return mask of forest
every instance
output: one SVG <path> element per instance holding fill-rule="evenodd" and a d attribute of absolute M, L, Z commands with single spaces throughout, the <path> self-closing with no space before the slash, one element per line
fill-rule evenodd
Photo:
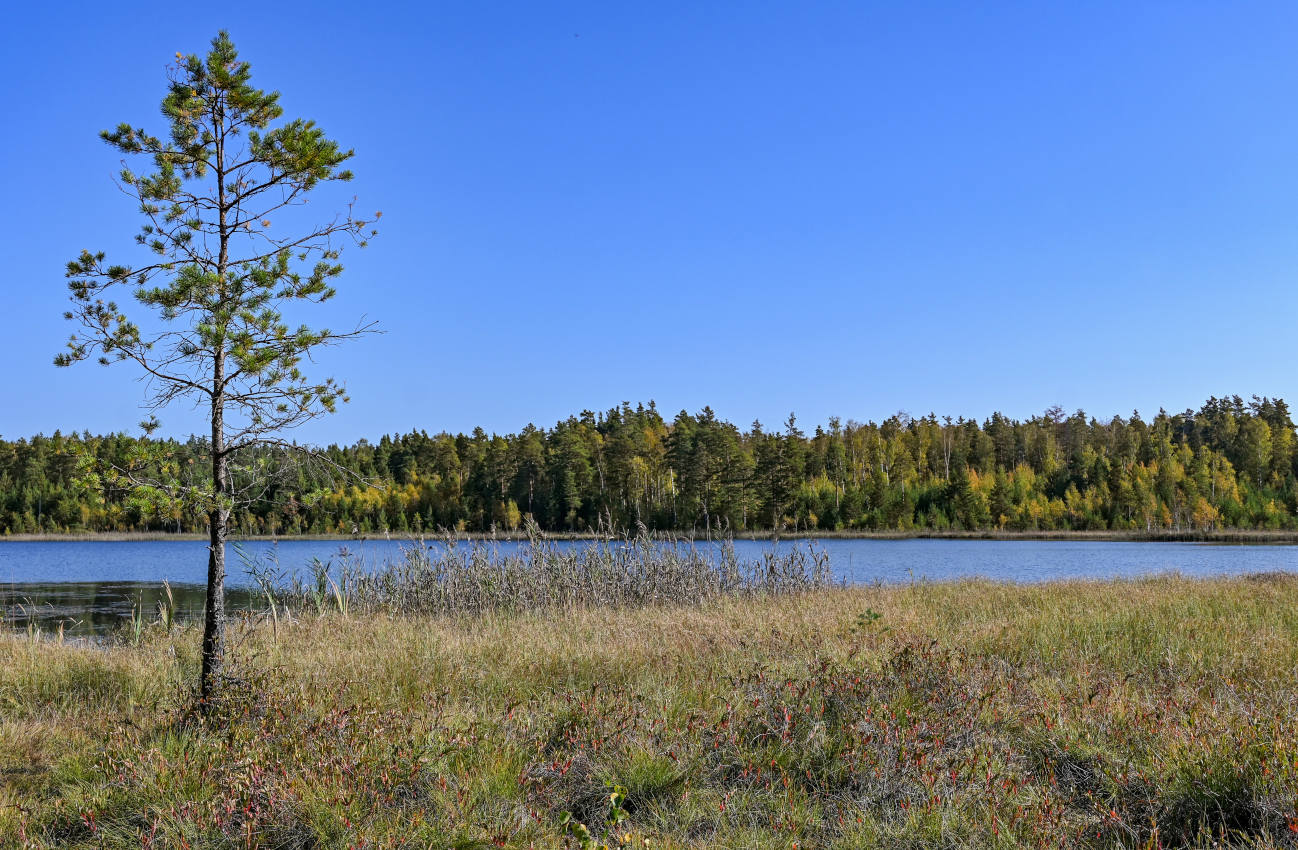
<path fill-rule="evenodd" d="M 665 419 L 653 402 L 572 416 L 548 429 L 530 425 L 513 435 L 428 433 L 424 430 L 316 449 L 316 462 L 291 463 L 279 455 L 243 459 L 242 467 L 260 480 L 257 496 L 236 512 L 233 523 L 240 534 L 358 534 L 516 531 L 529 522 L 553 532 L 652 530 L 704 534 L 780 531 L 1122 530 L 1151 532 L 1298 528 L 1298 446 L 1289 410 L 1282 398 L 1211 398 L 1197 411 L 1101 420 L 1055 407 L 1021 422 L 996 413 L 984 420 L 897 414 L 880 423 L 831 420 L 806 433 L 793 415 L 776 429 L 755 422 L 745 430 L 716 416 L 710 408 Z M 146 448 L 178 470 L 204 462 L 204 439 L 174 440 L 58 433 L 0 442 L 0 534 L 125 531 L 196 532 L 206 529 L 206 515 L 177 502 L 160 508 L 118 480 L 81 474 L 89 462 L 106 468 L 125 467 Z"/>

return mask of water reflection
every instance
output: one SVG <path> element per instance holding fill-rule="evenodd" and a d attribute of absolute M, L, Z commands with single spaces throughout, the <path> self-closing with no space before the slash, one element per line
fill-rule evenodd
<path fill-rule="evenodd" d="M 47 634 L 57 633 L 61 627 L 64 634 L 70 636 L 106 635 L 129 624 L 134 615 L 149 623 L 157 621 L 164 606 L 171 605 L 175 620 L 179 624 L 201 621 L 206 587 L 198 584 L 174 584 L 170 586 L 170 598 L 165 587 L 155 582 L 121 581 L 6 584 L 0 588 L 0 615 L 5 626 L 19 630 L 38 629 Z M 254 609 L 261 597 L 256 592 L 246 588 L 231 588 L 226 593 L 227 610 Z"/>

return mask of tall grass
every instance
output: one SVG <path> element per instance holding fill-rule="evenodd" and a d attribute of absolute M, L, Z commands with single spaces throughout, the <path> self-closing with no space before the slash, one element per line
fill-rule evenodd
<path fill-rule="evenodd" d="M 487 607 L 472 615 L 403 613 L 390 598 L 370 615 L 341 615 L 325 581 L 319 615 L 310 603 L 294 617 L 240 621 L 233 639 L 232 680 L 213 720 L 193 720 L 185 691 L 197 671 L 198 630 L 150 626 L 137 647 L 126 640 L 102 649 L 0 636 L 0 847 L 125 848 L 578 847 L 582 843 L 659 848 L 1132 848 L 1215 847 L 1294 849 L 1298 842 L 1298 578 L 1271 575 L 1198 581 L 1179 578 L 1021 585 L 977 581 L 768 594 L 757 587 L 688 604 L 592 605 L 549 596 L 535 609 Z M 333 567 L 339 594 L 363 598 Z"/>
<path fill-rule="evenodd" d="M 449 537 L 431 544 L 419 539 L 403 549 L 403 558 L 373 566 L 347 553 L 330 562 L 314 561 L 310 579 L 293 578 L 278 596 L 295 607 L 408 614 L 474 614 L 607 606 L 620 607 L 671 604 L 695 605 L 723 597 L 754 597 L 823 589 L 833 584 L 828 556 L 812 544 L 800 544 L 764 553 L 760 559 L 741 560 L 730 541 L 700 546 L 688 541 L 641 535 L 564 548 L 536 535 L 518 552 L 506 553 L 483 541 L 464 543 Z"/>

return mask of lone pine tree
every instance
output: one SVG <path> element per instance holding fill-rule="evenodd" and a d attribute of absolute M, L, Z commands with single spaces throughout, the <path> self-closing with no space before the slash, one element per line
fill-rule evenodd
<path fill-rule="evenodd" d="M 344 332 L 288 324 L 284 310 L 331 299 L 333 280 L 341 274 L 340 242 L 362 245 L 374 232 L 372 222 L 355 218 L 350 205 L 325 225 L 294 227 L 292 212 L 319 183 L 352 179 L 342 165 L 352 156 L 309 120 L 283 121 L 278 92 L 267 93 L 250 85 L 250 64 L 240 60 L 227 32 L 219 33 L 206 56 L 176 54 L 161 109 L 168 128 L 163 137 L 126 123 L 100 136 L 127 157 L 151 162 L 142 174 L 122 164 L 119 187 L 135 199 L 144 221 L 134 241 L 149 255 L 138 265 L 108 264 L 104 252 L 84 251 L 66 267 L 72 307 L 64 316 L 79 326 L 55 362 L 62 367 L 94 356 L 102 365 L 127 361 L 143 371 L 149 390 L 148 406 L 155 411 L 176 402 L 190 403 L 210 414 L 209 466 L 197 474 L 155 457 L 111 469 L 87 470 L 88 479 L 132 487 L 150 496 L 201 505 L 210 529 L 200 691 L 202 705 L 209 706 L 220 684 L 224 644 L 225 543 L 233 511 L 265 490 L 266 454 L 305 451 L 281 436 L 283 432 L 333 410 L 346 393 L 332 378 L 309 379 L 299 367 L 315 350 L 371 331 L 365 324 Z M 290 226 L 271 231 L 272 218 L 288 217 Z M 158 427 L 152 414 L 144 428 Z"/>

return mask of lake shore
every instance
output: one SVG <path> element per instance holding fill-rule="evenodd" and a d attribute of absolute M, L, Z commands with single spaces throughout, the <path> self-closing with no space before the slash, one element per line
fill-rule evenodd
<path fill-rule="evenodd" d="M 1190 542 L 1254 544 L 1298 544 L 1298 531 L 1266 529 L 1170 530 L 1134 531 L 1084 530 L 1013 531 L 993 530 L 959 531 L 838 531 L 786 529 L 778 535 L 768 532 L 742 532 L 728 535 L 734 539 L 760 541 L 778 539 L 906 540 L 910 539 L 1064 541 Z M 0 542 L 83 541 L 111 542 L 118 541 L 145 541 L 208 540 L 204 533 L 133 532 L 63 533 L 29 533 L 0 535 Z M 406 540 L 419 538 L 412 533 L 372 533 L 363 535 L 230 535 L 229 542 L 292 540 L 321 541 Z M 478 533 L 459 532 L 448 535 L 440 533 L 422 535 L 429 540 L 450 537 L 465 541 L 525 541 L 528 537 L 520 532 Z M 545 532 L 543 538 L 557 541 L 609 539 L 609 535 L 585 532 Z M 677 531 L 650 533 L 652 538 L 692 540 L 722 539 L 724 535 Z"/>
<path fill-rule="evenodd" d="M 0 635 L 0 835 L 22 836 L 27 847 L 139 847 L 142 834 L 157 846 L 267 846 L 575 847 L 580 824 L 611 847 L 747 847 L 973 846 L 1018 847 L 1205 846 L 1291 847 L 1298 814 L 1298 578 L 1275 575 L 1203 581 L 1176 577 L 1024 586 L 982 581 L 823 590 L 764 599 L 722 599 L 698 606 L 597 607 L 469 617 L 281 613 L 242 624 L 227 695 L 215 723 L 196 722 L 185 710 L 198 662 L 197 629 L 149 627 L 138 639 L 98 649 Z"/>

